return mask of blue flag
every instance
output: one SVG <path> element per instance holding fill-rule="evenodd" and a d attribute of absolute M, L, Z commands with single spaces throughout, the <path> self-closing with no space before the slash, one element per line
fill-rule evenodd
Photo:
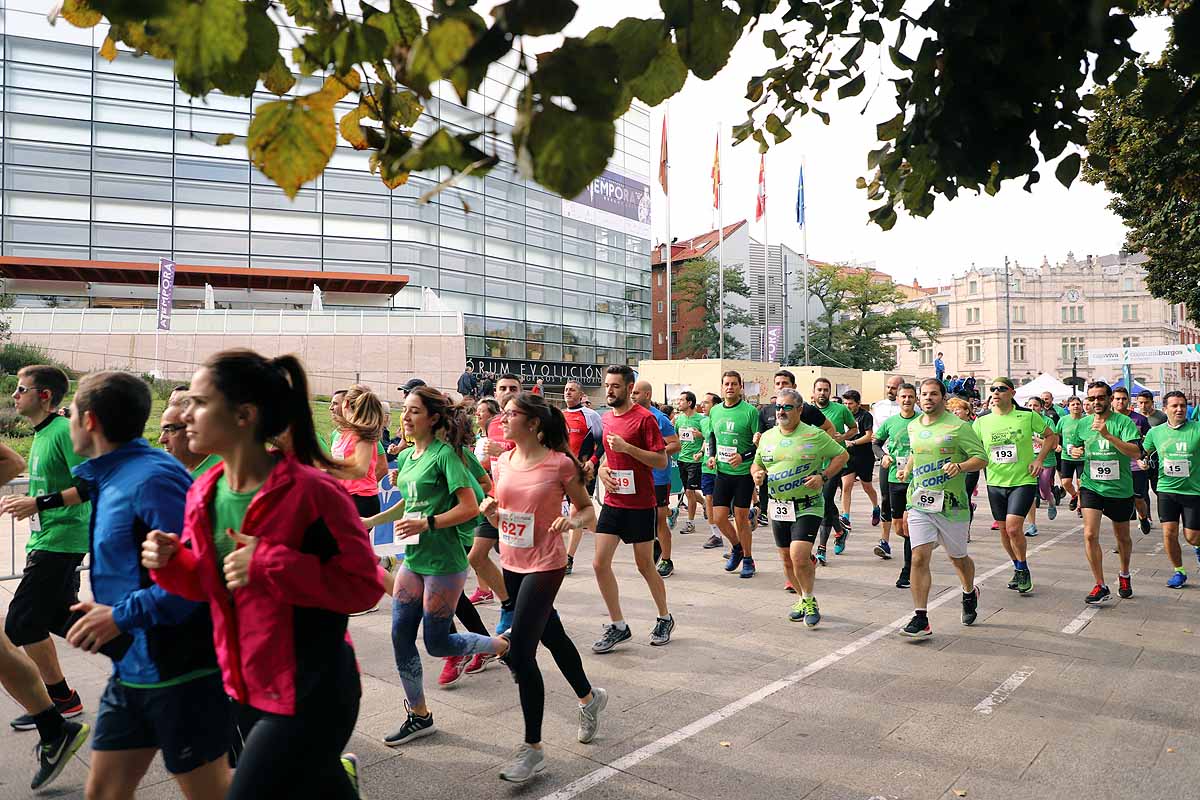
<path fill-rule="evenodd" d="M 796 204 L 796 214 L 797 224 L 802 228 L 805 224 L 805 207 L 804 184 L 803 167 L 801 167 L 799 175 Z"/>

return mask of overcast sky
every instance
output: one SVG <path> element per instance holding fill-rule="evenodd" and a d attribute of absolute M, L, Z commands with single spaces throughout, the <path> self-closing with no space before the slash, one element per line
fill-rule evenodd
<path fill-rule="evenodd" d="M 1124 226 L 1106 207 L 1110 198 L 1104 189 L 1078 181 L 1068 191 L 1053 176 L 1053 168 L 1042 170 L 1042 179 L 1029 194 L 1020 189 L 1023 181 L 1007 181 L 997 196 L 963 194 L 951 203 L 940 198 L 931 217 L 922 221 L 901 212 L 896 226 L 886 233 L 867 223 L 867 212 L 874 206 L 855 185 L 855 178 L 866 175 L 866 153 L 877 146 L 874 125 L 895 115 L 896 109 L 889 82 L 881 85 L 865 114 L 860 113 L 875 81 L 869 76 L 866 92 L 859 96 L 823 106 L 834 116 L 828 127 L 812 116 L 790 126 L 794 137 L 766 154 L 769 242 L 783 242 L 800 251 L 802 238 L 795 221 L 795 195 L 800 162 L 804 159 L 809 253 L 816 260 L 870 262 L 899 281 L 935 286 L 975 264 L 982 266 L 1001 266 L 1005 255 L 1025 265 L 1062 261 L 1069 250 L 1079 256 L 1117 252 L 1124 240 Z M 761 26 L 740 41 L 725 69 L 709 82 L 690 77 L 682 92 L 668 101 L 672 236 L 683 239 L 716 227 L 711 204 L 711 169 L 718 124 L 726 134 L 722 157 L 724 224 L 745 218 L 751 221 L 751 235 L 763 239 L 762 224 L 753 222 L 759 157 L 752 140 L 733 148 L 728 130 L 744 119 L 749 103 L 744 97 L 747 80 L 774 65 L 772 53 L 761 44 Z M 579 37 L 598 25 L 611 25 L 622 18 L 662 13 L 647 0 L 579 0 L 581 8 L 565 34 Z M 651 181 L 654 185 L 653 224 L 656 241 L 666 240 L 666 201 L 656 181 L 663 105 L 651 110 Z M 1158 20 L 1141 26 L 1134 44 L 1137 50 L 1159 52 L 1165 41 L 1165 25 Z M 540 37 L 532 50 L 556 47 L 553 37 Z M 863 63 L 876 61 L 869 47 Z M 480 11 L 495 4 L 483 2 Z"/>

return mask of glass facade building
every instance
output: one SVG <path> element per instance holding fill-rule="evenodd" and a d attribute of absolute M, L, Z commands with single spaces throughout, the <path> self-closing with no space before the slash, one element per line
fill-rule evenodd
<path fill-rule="evenodd" d="M 417 175 L 391 193 L 368 170 L 368 155 L 341 142 L 324 175 L 290 200 L 247 162 L 244 140 L 253 107 L 277 98 L 265 92 L 246 99 L 213 94 L 199 101 L 180 92 L 168 63 L 123 52 L 111 63 L 97 54 L 106 26 L 88 30 L 47 22 L 44 3 L 7 0 L 2 9 L 2 251 L 4 256 L 148 263 L 167 256 L 183 264 L 409 275 L 411 283 L 395 299 L 363 297 L 362 304 L 420 307 L 423 289 L 435 291 L 443 307 L 464 313 L 467 357 L 593 365 L 634 362 L 650 356 L 650 251 L 648 206 L 639 221 L 563 199 L 516 175 L 508 137 L 515 115 L 511 65 L 496 64 L 479 95 L 463 108 L 448 88 L 440 85 L 417 129 L 428 134 L 440 123 L 460 131 L 480 131 L 484 150 L 499 153 L 503 162 L 485 177 L 466 177 L 425 204 L 417 199 L 449 174 Z M 649 115 L 637 104 L 618 122 L 617 149 L 606 176 L 649 203 Z M 18 289 L 18 305 L 98 306 L 107 303 L 102 291 L 56 284 L 54 297 Z M 292 307 L 296 299 L 255 291 L 225 307 Z M 304 77 L 293 90 L 297 95 L 316 90 L 321 79 Z M 154 305 L 154 286 L 146 286 L 130 303 Z M 214 144 L 221 132 L 240 137 L 230 146 Z M 494 122 L 484 115 L 499 108 Z M 343 102 L 338 116 L 353 107 Z"/>

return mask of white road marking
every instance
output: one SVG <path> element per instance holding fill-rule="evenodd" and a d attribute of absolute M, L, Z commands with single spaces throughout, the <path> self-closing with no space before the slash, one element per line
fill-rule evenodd
<path fill-rule="evenodd" d="M 892 634 L 908 622 L 909 617 L 905 616 L 856 640 L 784 677 L 769 684 L 709 714 L 569 783 L 556 791 L 541 797 L 540 800 L 570 800 L 651 758 L 661 752 L 702 732 L 724 720 L 801 681 L 837 663 L 861 649 Z M 1082 530 L 1081 524 L 1028 551 L 1030 554 L 1037 553 Z M 961 597 L 961 593 L 953 588 L 944 592 L 928 604 L 928 611 Z M 1010 568 L 1012 562 L 1004 562 L 975 577 L 977 585 Z"/>
<path fill-rule="evenodd" d="M 995 708 L 1007 700 L 1015 691 L 1033 672 L 1035 668 L 1025 665 L 1010 676 L 991 693 L 977 704 L 973 710 L 981 715 L 990 715 Z"/>
<path fill-rule="evenodd" d="M 1061 633 L 1069 635 L 1073 635 L 1078 633 L 1085 628 L 1088 624 L 1109 601 L 1087 606 L 1084 610 L 1062 629 Z M 1131 578 L 1139 572 L 1140 568 L 1131 570 L 1130 575 Z"/>

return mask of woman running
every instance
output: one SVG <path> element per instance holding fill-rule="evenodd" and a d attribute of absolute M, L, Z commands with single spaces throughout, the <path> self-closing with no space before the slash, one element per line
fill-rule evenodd
<path fill-rule="evenodd" d="M 236 701 L 239 727 L 245 741 L 228 797 L 234 800 L 272 796 L 358 797 L 357 780 L 339 759 L 356 722 L 362 692 L 354 652 L 347 633 L 348 614 L 376 604 L 386 587 L 352 502 L 338 482 L 313 466 L 330 467 L 314 432 L 305 373 L 295 356 L 266 359 L 250 350 L 231 350 L 214 355 L 193 376 L 183 417 L 192 450 L 219 455 L 223 460 L 194 483 L 188 493 L 182 536 L 153 530 L 143 542 L 142 562 L 162 588 L 186 598 L 210 603 L 216 649 L 227 693 Z M 288 431 L 289 451 L 268 452 L 267 441 Z"/>
<path fill-rule="evenodd" d="M 492 420 L 500 414 L 501 410 L 495 398 L 487 397 L 478 400 L 475 406 L 474 421 L 474 429 L 476 433 L 476 442 L 473 450 L 474 454 L 481 464 L 487 462 L 487 431 Z M 495 593 L 488 585 L 483 576 L 476 572 L 477 587 L 469 599 L 472 604 L 485 604 L 493 602 L 495 598 Z M 489 495 L 492 490 L 484 490 Z"/>
<path fill-rule="evenodd" d="M 347 390 L 340 405 L 331 411 L 339 432 L 331 448 L 334 464 L 328 472 L 339 480 L 352 497 L 360 517 L 370 517 L 380 513 L 378 482 L 386 466 L 385 457 L 379 454 L 379 444 L 387 421 L 381 400 L 366 386 L 354 385 Z"/>
<path fill-rule="evenodd" d="M 512 645 L 503 658 L 518 684 L 526 737 L 512 761 L 499 772 L 503 780 L 521 783 L 546 767 L 541 737 L 545 697 L 543 679 L 535 659 L 538 642 L 544 643 L 579 700 L 579 743 L 592 742 L 599 727 L 599 714 L 607 704 L 607 691 L 590 685 L 576 647 L 566 633 L 553 604 L 566 573 L 566 553 L 562 537 L 570 528 L 585 529 L 595 527 L 595 511 L 584 484 L 582 467 L 570 451 L 566 421 L 560 410 L 548 405 L 542 396 L 524 391 L 508 402 L 503 418 L 504 437 L 516 446 L 494 461 L 495 497 L 484 500 L 483 513 L 500 532 L 500 555 L 506 587 L 515 604 L 512 628 L 503 635 Z M 564 494 L 572 502 L 576 513 L 569 518 L 561 514 Z"/>
<path fill-rule="evenodd" d="M 434 733 L 433 717 L 425 702 L 422 665 L 416 645 L 418 627 L 423 624 L 426 651 L 436 657 L 507 653 L 508 641 L 474 633 L 454 633 L 453 617 L 464 587 L 468 564 L 458 527 L 476 519 L 480 512 L 477 496 L 479 486 L 464 463 L 465 445 L 469 432 L 466 416 L 442 392 L 423 386 L 408 392 L 403 411 L 403 432 L 414 444 L 399 455 L 397 485 L 404 500 L 365 523 L 371 526 L 395 520 L 396 540 L 415 539 L 406 545 L 405 558 L 397 570 L 393 592 L 392 640 L 396 663 L 406 696 L 407 720 L 383 742 L 394 747 Z"/>
<path fill-rule="evenodd" d="M 1077 476 L 1081 478 L 1083 465 L 1082 461 L 1067 458 L 1068 453 L 1066 448 L 1060 445 L 1061 470 L 1061 484 L 1063 488 L 1070 497 L 1069 510 L 1076 512 L 1078 516 L 1082 518 L 1082 511 L 1079 507 L 1079 488 L 1076 482 Z M 1077 396 L 1071 396 L 1066 405 L 1070 415 L 1060 419 L 1060 430 L 1061 442 L 1073 441 L 1079 422 L 1085 415 L 1083 401 Z"/>

